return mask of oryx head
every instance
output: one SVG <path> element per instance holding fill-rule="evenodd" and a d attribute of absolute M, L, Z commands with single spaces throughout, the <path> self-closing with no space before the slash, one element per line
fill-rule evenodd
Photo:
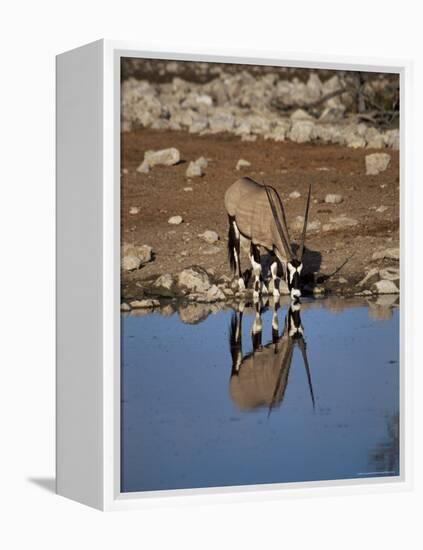
<path fill-rule="evenodd" d="M 305 209 L 304 222 L 300 244 L 296 254 L 294 254 L 292 249 L 283 205 L 278 194 L 276 192 L 277 204 L 268 187 L 266 185 L 266 191 L 275 221 L 283 246 L 287 260 L 285 274 L 287 284 L 292 300 L 298 300 L 301 296 L 300 282 L 301 280 L 301 274 L 303 267 L 303 258 L 305 246 L 305 241 L 308 219 L 309 209 L 311 194 L 311 185 L 310 185 Z"/>

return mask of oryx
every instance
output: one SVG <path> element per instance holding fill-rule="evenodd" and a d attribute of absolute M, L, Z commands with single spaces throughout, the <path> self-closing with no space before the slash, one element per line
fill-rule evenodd
<path fill-rule="evenodd" d="M 282 403 L 288 383 L 294 348 L 296 345 L 300 348 L 306 372 L 313 409 L 315 403 L 310 371 L 307 356 L 303 329 L 300 316 L 300 302 L 291 305 L 286 315 L 282 335 L 279 334 L 277 311 L 279 305 L 276 300 L 276 306 L 273 311 L 272 324 L 272 341 L 264 346 L 261 345 L 262 324 L 257 322 L 257 318 L 262 312 L 257 303 L 256 315 L 251 331 L 253 351 L 243 356 L 242 351 L 242 331 L 243 309 L 242 304 L 238 313 L 234 313 L 231 322 L 229 343 L 232 359 L 232 365 L 230 383 L 230 394 L 232 399 L 241 410 L 249 410 L 261 407 L 268 407 L 269 416 L 274 407 Z"/>
<path fill-rule="evenodd" d="M 255 297 L 262 290 L 261 285 L 262 281 L 259 246 L 273 254 L 274 260 L 271 265 L 271 272 L 273 283 L 273 292 L 275 297 L 279 297 L 278 262 L 283 271 L 292 299 L 296 301 L 301 295 L 300 282 L 307 224 L 311 193 L 310 185 L 305 211 L 304 223 L 300 245 L 296 255 L 292 249 L 283 204 L 277 191 L 272 187 L 259 183 L 248 177 L 244 177 L 239 179 L 228 188 L 225 194 L 225 206 L 229 220 L 228 245 L 228 255 L 231 268 L 234 273 L 238 271 L 240 289 L 246 288 L 242 275 L 240 261 L 240 239 L 241 235 L 250 241 L 250 259 L 255 277 L 254 288 Z"/>

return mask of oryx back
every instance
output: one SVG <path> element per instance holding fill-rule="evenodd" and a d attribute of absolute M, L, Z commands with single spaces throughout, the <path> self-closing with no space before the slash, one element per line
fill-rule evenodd
<path fill-rule="evenodd" d="M 225 195 L 225 207 L 229 216 L 234 218 L 239 231 L 245 238 L 249 239 L 255 244 L 266 248 L 271 251 L 276 244 L 281 253 L 283 253 L 283 249 L 266 192 L 264 186 L 247 177 L 242 177 L 229 187 Z"/>

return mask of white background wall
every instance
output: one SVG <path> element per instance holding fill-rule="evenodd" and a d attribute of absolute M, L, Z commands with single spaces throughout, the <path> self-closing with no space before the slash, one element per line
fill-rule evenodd
<path fill-rule="evenodd" d="M 58 497 L 43 488 L 54 475 L 54 55 L 60 52 L 101 37 L 140 41 L 153 49 L 163 43 L 195 51 L 196 45 L 256 49 L 258 56 L 264 50 L 410 58 L 415 61 L 415 124 L 413 133 L 415 206 L 422 199 L 421 135 L 423 91 L 422 20 L 417 1 L 317 1 L 277 2 L 159 0 L 155 2 L 120 0 L 113 3 L 95 0 L 47 1 L 17 1 L 2 4 L 0 20 L 1 58 L 0 168 L 1 308 L 2 318 L 0 375 L 1 485 L 0 545 L 4 548 L 82 549 L 89 548 L 168 548 L 268 548 L 279 547 L 340 549 L 421 548 L 422 462 L 422 391 L 418 341 L 421 337 L 421 323 L 414 316 L 415 349 L 416 462 L 415 490 L 411 493 L 376 496 L 339 497 L 234 505 L 177 508 L 139 512 L 103 514 Z M 416 215 L 416 250 L 421 255 L 421 216 Z M 421 276 L 421 261 L 417 256 L 414 263 L 416 284 Z M 421 302 L 416 294 L 415 312 Z"/>

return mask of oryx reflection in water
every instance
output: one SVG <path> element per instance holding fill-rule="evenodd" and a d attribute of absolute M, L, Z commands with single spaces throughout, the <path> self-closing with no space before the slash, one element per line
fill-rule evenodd
<path fill-rule="evenodd" d="M 301 321 L 300 312 L 301 306 L 299 301 L 290 305 L 285 318 L 281 334 L 279 334 L 279 323 L 278 316 L 279 302 L 272 299 L 273 303 L 272 326 L 272 341 L 262 346 L 262 314 L 265 308 L 261 301 L 255 301 L 255 317 L 252 325 L 251 332 L 253 351 L 243 356 L 242 349 L 242 331 L 243 313 L 245 305 L 241 302 L 238 312 L 234 312 L 231 320 L 230 333 L 230 348 L 232 359 L 232 368 L 230 382 L 230 394 L 233 401 L 240 410 L 251 410 L 261 407 L 268 407 L 269 416 L 273 408 L 281 404 L 285 395 L 295 346 L 300 349 L 306 372 L 312 405 L 315 406 L 314 396 L 304 337 L 304 331 Z"/>

